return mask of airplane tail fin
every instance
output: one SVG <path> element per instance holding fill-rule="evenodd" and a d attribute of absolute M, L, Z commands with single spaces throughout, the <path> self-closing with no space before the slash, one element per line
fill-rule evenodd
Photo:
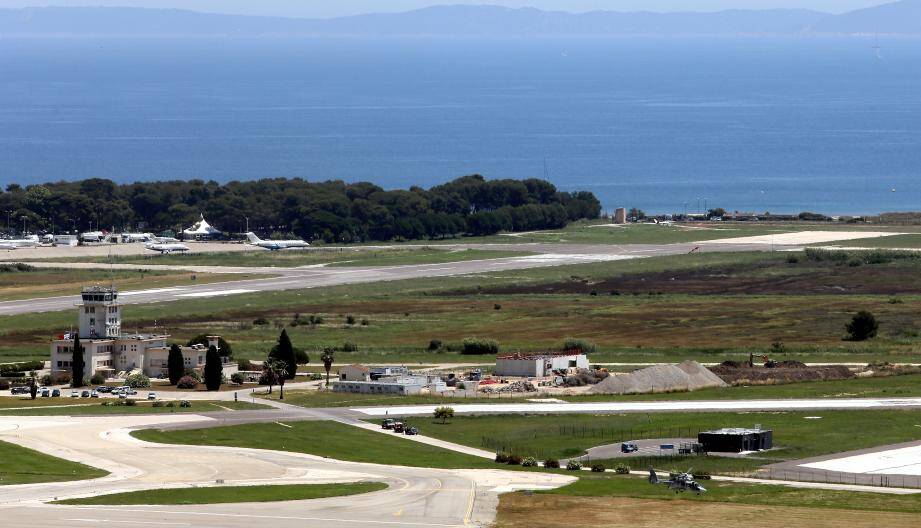
<path fill-rule="evenodd" d="M 658 484 L 659 480 L 653 468 L 649 466 L 649 480 L 650 484 Z"/>
<path fill-rule="evenodd" d="M 247 238 L 251 244 L 256 244 L 260 242 L 261 242 L 261 240 L 255 233 L 251 232 L 247 232 L 246 235 Z"/>

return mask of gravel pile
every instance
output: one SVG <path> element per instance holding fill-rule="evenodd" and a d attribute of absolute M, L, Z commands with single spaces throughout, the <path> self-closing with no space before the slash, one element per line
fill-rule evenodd
<path fill-rule="evenodd" d="M 630 394 L 679 391 L 689 391 L 711 387 L 722 387 L 728 385 L 722 379 L 700 364 L 694 361 L 686 361 L 676 365 L 659 365 L 638 370 L 628 374 L 612 376 L 592 387 L 588 392 L 596 394 Z"/>

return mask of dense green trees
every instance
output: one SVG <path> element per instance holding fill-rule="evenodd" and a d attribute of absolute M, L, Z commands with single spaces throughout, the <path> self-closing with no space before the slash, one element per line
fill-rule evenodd
<path fill-rule="evenodd" d="M 213 346 L 208 348 L 204 370 L 204 381 L 208 391 L 215 391 L 219 390 L 222 383 L 223 367 L 221 357 L 215 347 Z"/>
<path fill-rule="evenodd" d="M 85 366 L 84 351 L 84 347 L 81 346 L 79 335 L 74 336 L 73 349 L 73 355 L 71 364 L 72 368 L 72 373 L 71 386 L 75 388 L 84 387 L 84 372 Z"/>
<path fill-rule="evenodd" d="M 285 373 L 285 379 L 294 379 L 297 372 L 297 362 L 295 350 L 291 341 L 285 329 L 283 329 L 278 339 L 277 343 L 270 351 L 268 355 L 269 359 L 274 359 L 282 361 L 286 364 Z"/>
<path fill-rule="evenodd" d="M 183 357 L 180 347 L 176 344 L 172 344 L 169 349 L 167 364 L 169 381 L 171 385 L 176 385 L 185 373 L 185 367 Z"/>
<path fill-rule="evenodd" d="M 341 181 L 309 182 L 302 179 L 269 179 L 221 184 L 199 180 L 183 181 L 143 182 L 121 185 L 102 179 L 50 183 L 23 188 L 13 183 L 0 196 L 0 210 L 9 211 L 12 227 L 20 227 L 25 216 L 27 229 L 32 231 L 105 229 L 179 232 L 188 227 L 203 213 L 210 223 L 227 232 L 241 232 L 245 227 L 247 217 L 251 229 L 278 235 L 295 235 L 306 239 L 333 242 L 451 237 L 464 234 L 485 235 L 504 230 L 520 231 L 562 227 L 570 220 L 599 217 L 601 205 L 589 192 L 561 193 L 551 183 L 541 180 L 489 180 L 474 174 L 426 190 L 419 188 L 387 191 L 371 183 L 348 184 Z"/>

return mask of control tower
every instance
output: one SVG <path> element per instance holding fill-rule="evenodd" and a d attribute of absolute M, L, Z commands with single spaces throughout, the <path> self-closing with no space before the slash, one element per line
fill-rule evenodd
<path fill-rule="evenodd" d="M 93 286 L 83 288 L 81 294 L 82 302 L 77 305 L 79 310 L 79 335 L 81 339 L 94 339 L 117 338 L 121 333 L 121 306 L 118 302 L 118 293 L 115 287 L 107 287 Z"/>

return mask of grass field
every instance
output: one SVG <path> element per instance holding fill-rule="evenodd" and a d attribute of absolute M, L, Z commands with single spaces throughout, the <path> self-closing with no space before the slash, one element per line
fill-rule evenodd
<path fill-rule="evenodd" d="M 844 247 L 861 247 L 884 248 L 921 248 L 921 234 L 905 234 L 903 235 L 895 235 L 886 237 L 862 239 L 858 239 L 847 241 L 836 242 L 832 245 Z"/>
<path fill-rule="evenodd" d="M 295 345 L 306 349 L 315 363 L 322 347 L 341 347 L 347 341 L 358 345 L 357 352 L 337 352 L 336 362 L 405 363 L 489 362 L 489 358 L 465 357 L 449 350 L 426 351 L 432 338 L 454 346 L 467 336 L 499 339 L 503 352 L 556 350 L 567 336 L 590 338 L 597 346 L 592 362 L 654 362 L 693 359 L 714 362 L 748 357 L 748 352 L 770 353 L 771 343 L 782 340 L 786 350 L 776 358 L 820 362 L 912 361 L 921 349 L 921 263 L 909 261 L 854 267 L 799 258 L 791 264 L 789 254 L 744 253 L 736 254 L 711 253 L 494 273 L 467 277 L 439 278 L 224 297 L 218 307 L 211 298 L 172 303 L 168 315 L 157 305 L 133 306 L 125 312 L 125 327 L 143 330 L 157 321 L 180 341 L 204 332 L 220 333 L 233 344 L 237 357 L 261 359 L 275 342 L 282 327 L 286 327 Z M 70 311 L 0 318 L 0 361 L 46 357 L 49 329 L 68 329 L 75 319 Z M 845 323 L 861 308 L 874 312 L 880 321 L 880 337 L 866 342 L 843 341 Z M 292 326 L 297 314 L 303 321 L 310 315 L 322 316 L 323 324 Z M 369 324 L 345 324 L 348 314 Z M 256 318 L 266 318 L 268 325 L 254 326 Z"/>
<path fill-rule="evenodd" d="M 270 267 L 294 267 L 325 264 L 333 266 L 386 266 L 443 263 L 526 255 L 530 253 L 519 251 L 485 250 L 466 249 L 454 250 L 434 247 L 373 249 L 351 248 L 321 248 L 305 250 L 271 251 L 259 249 L 221 253 L 200 253 L 145 255 L 105 257 L 84 257 L 49 259 L 56 262 L 85 262 L 156 265 Z"/>
<path fill-rule="evenodd" d="M 715 486 L 713 492 L 700 496 L 677 496 L 654 489 L 641 479 L 626 477 L 585 477 L 554 494 L 544 493 L 533 494 L 515 493 L 501 495 L 496 522 L 496 528 L 554 528 L 560 526 L 561 519 L 574 528 L 647 528 L 665 526 L 676 528 L 720 528 L 728 526 L 755 526 L 762 528 L 875 528 L 881 526 L 916 527 L 921 519 L 918 513 L 921 506 L 918 495 L 904 496 L 813 490 L 798 490 L 776 486 Z"/>
<path fill-rule="evenodd" d="M 673 458 L 671 465 L 692 465 L 696 469 L 722 473 L 747 473 L 761 466 L 778 462 L 916 440 L 920 436 L 921 411 L 874 411 L 843 411 L 714 413 L 710 412 L 591 415 L 504 415 L 455 418 L 443 425 L 430 418 L 421 418 L 413 421 L 426 435 L 486 450 L 510 452 L 525 456 L 565 458 L 582 455 L 587 448 L 635 439 L 674 438 L 696 437 L 698 431 L 728 427 L 749 427 L 759 424 L 774 431 L 775 449 L 743 460 L 715 457 Z M 820 416 L 820 419 L 806 419 L 807 416 Z"/>
<path fill-rule="evenodd" d="M 107 472 L 81 464 L 46 455 L 33 450 L 2 441 L 0 441 L 0 485 L 8 485 L 93 479 L 105 476 Z"/>
<path fill-rule="evenodd" d="M 57 501 L 53 504 L 80 505 L 184 505 L 294 501 L 355 495 L 377 491 L 388 488 L 386 484 L 377 482 L 359 482 L 357 483 L 289 485 L 203 487 L 174 489 L 160 489 L 123 493 L 102 495 L 84 498 Z"/>
<path fill-rule="evenodd" d="M 282 425 L 274 424 L 252 424 L 202 429 L 169 431 L 149 430 L 136 431 L 131 434 L 142 440 L 161 443 L 227 446 L 266 449 L 306 453 L 346 461 L 388 464 L 418 467 L 451 468 L 494 468 L 494 462 L 418 443 L 329 421 L 310 421 L 306 422 L 293 422 Z"/>
<path fill-rule="evenodd" d="M 249 278 L 243 274 L 195 274 L 195 279 L 191 273 L 171 271 L 125 270 L 113 270 L 99 269 L 95 270 L 35 268 L 29 271 L 0 271 L 0 301 L 5 301 L 78 294 L 82 287 L 95 284 L 114 284 L 122 291 L 167 287 L 181 285 L 189 285 Z"/>
<path fill-rule="evenodd" d="M 270 409 L 270 407 L 261 404 L 242 401 L 238 402 L 212 401 L 192 401 L 192 406 L 187 408 L 179 407 L 178 403 L 173 407 L 154 407 L 148 402 L 139 402 L 134 406 L 104 406 L 97 400 L 90 401 L 81 398 L 70 400 L 51 398 L 38 399 L 34 401 L 28 400 L 17 400 L 2 398 L 0 402 L 0 416 L 85 416 L 127 414 L 157 414 L 214 412 L 218 411 Z"/>

